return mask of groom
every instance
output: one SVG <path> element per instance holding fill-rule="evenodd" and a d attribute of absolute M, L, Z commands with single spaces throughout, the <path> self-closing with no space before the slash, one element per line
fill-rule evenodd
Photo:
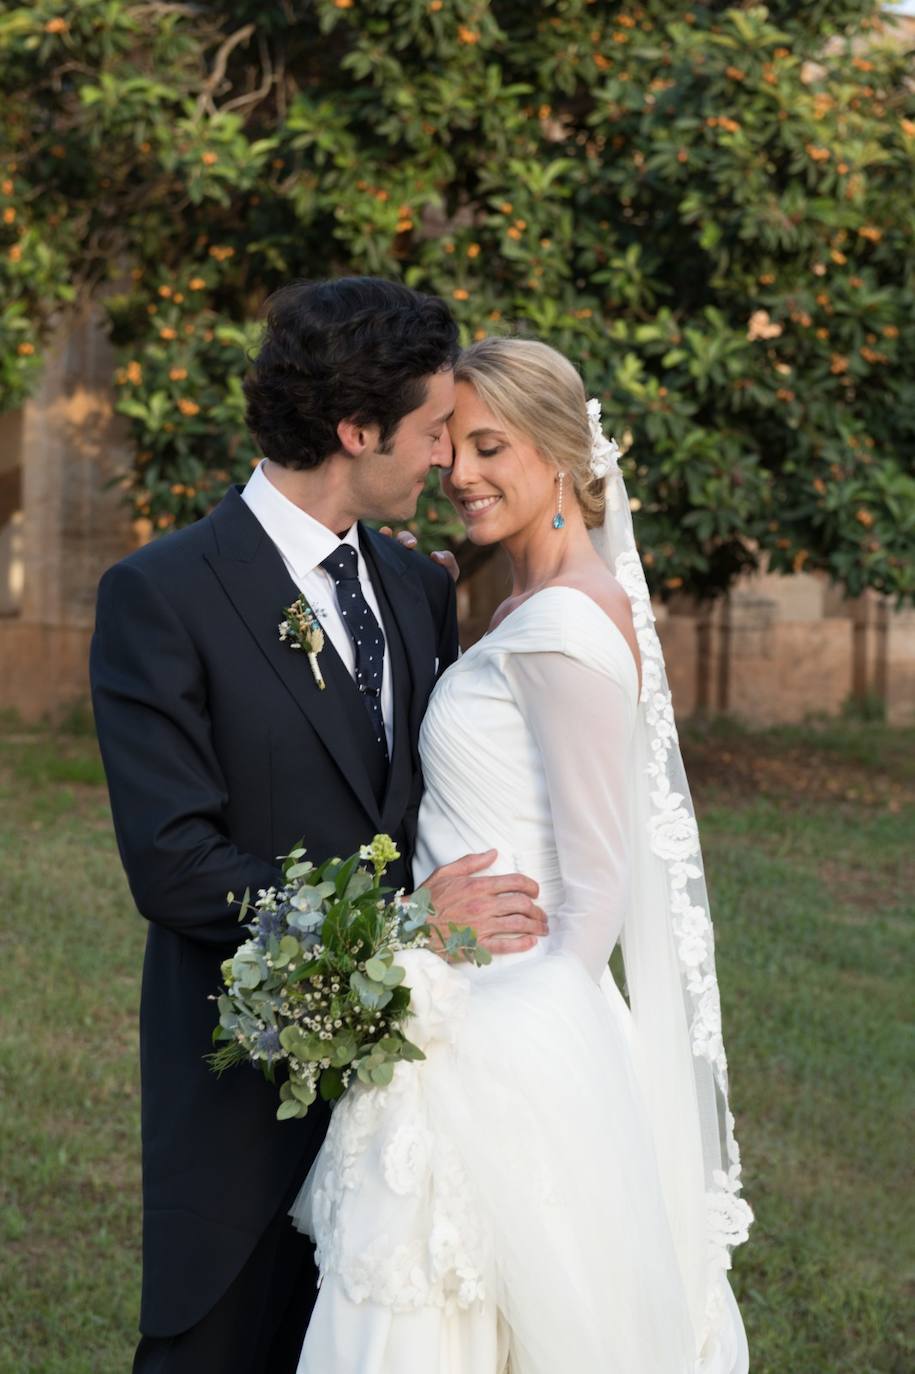
<path fill-rule="evenodd" d="M 454 586 L 447 570 L 363 526 L 362 520 L 409 520 L 431 466 L 448 467 L 457 329 L 445 303 L 389 281 L 353 278 L 288 286 L 272 298 L 264 344 L 246 384 L 249 425 L 267 459 L 199 523 L 146 546 L 108 570 L 101 581 L 91 659 L 93 702 L 120 852 L 137 906 L 149 923 L 141 1003 L 144 1265 L 138 1374 L 294 1374 L 317 1280 L 311 1246 L 290 1224 L 287 1212 L 325 1135 L 327 1109 L 316 1103 L 304 1121 L 275 1122 L 276 1090 L 246 1066 L 217 1079 L 207 1066 L 221 963 L 244 935 L 225 894 L 268 887 L 281 879 L 276 859 L 302 837 L 313 862 L 353 852 L 380 830 L 392 834 L 403 857 L 389 874 L 392 885 L 411 888 L 410 862 L 422 785 L 417 745 L 419 727 L 433 684 L 458 653 Z M 427 880 L 439 921 L 474 925 L 486 947 L 498 951 L 510 934 L 531 945 L 546 929 L 533 882 L 518 875 L 483 877 L 493 854 L 463 857 Z M 303 593 L 325 629 L 321 691 L 305 656 L 279 639 L 284 610 Z"/>

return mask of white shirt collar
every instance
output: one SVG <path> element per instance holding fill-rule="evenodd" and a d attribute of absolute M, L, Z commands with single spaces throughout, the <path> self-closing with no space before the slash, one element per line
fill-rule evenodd
<path fill-rule="evenodd" d="M 273 484 L 265 473 L 262 460 L 252 473 L 242 493 L 242 497 L 292 570 L 296 578 L 300 579 L 316 568 L 343 543 L 351 545 L 361 557 L 357 523 L 353 524 L 342 538 L 291 501 Z"/>

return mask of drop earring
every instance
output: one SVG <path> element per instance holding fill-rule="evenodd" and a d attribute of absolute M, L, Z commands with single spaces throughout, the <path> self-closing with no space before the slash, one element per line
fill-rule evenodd
<path fill-rule="evenodd" d="M 557 530 L 561 530 L 565 525 L 565 518 L 563 512 L 563 496 L 564 472 L 559 472 L 558 476 L 559 490 L 558 495 L 557 510 L 552 521 L 552 527 Z"/>

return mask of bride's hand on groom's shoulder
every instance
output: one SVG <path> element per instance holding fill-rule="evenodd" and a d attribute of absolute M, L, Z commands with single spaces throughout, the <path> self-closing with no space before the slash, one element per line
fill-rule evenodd
<path fill-rule="evenodd" d="M 539 893 L 539 884 L 521 873 L 488 875 L 483 872 L 495 859 L 497 851 L 491 850 L 483 854 L 467 855 L 434 871 L 421 886 L 429 893 L 434 911 L 429 923 L 440 928 L 442 935 L 447 939 L 450 925 L 472 927 L 481 945 L 493 954 L 523 951 L 532 948 L 548 931 L 547 914 L 534 902 Z"/>
<path fill-rule="evenodd" d="M 460 569 L 454 554 L 447 550 L 436 550 L 431 552 L 430 557 L 442 566 L 446 568 L 455 582 L 459 581 Z M 417 538 L 407 530 L 401 530 L 395 535 L 393 529 L 389 526 L 383 526 L 378 530 L 381 534 L 394 538 L 406 548 L 413 550 L 417 545 Z"/>

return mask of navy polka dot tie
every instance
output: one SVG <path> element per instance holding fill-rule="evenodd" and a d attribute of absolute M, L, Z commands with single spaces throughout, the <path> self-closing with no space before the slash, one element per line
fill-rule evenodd
<path fill-rule="evenodd" d="M 377 740 L 387 758 L 387 743 L 381 701 L 384 666 L 385 641 L 383 631 L 364 596 L 358 576 L 358 552 L 350 545 L 342 543 L 333 554 L 322 560 L 322 565 L 334 580 L 338 606 L 355 648 L 355 680 L 375 730 Z"/>

